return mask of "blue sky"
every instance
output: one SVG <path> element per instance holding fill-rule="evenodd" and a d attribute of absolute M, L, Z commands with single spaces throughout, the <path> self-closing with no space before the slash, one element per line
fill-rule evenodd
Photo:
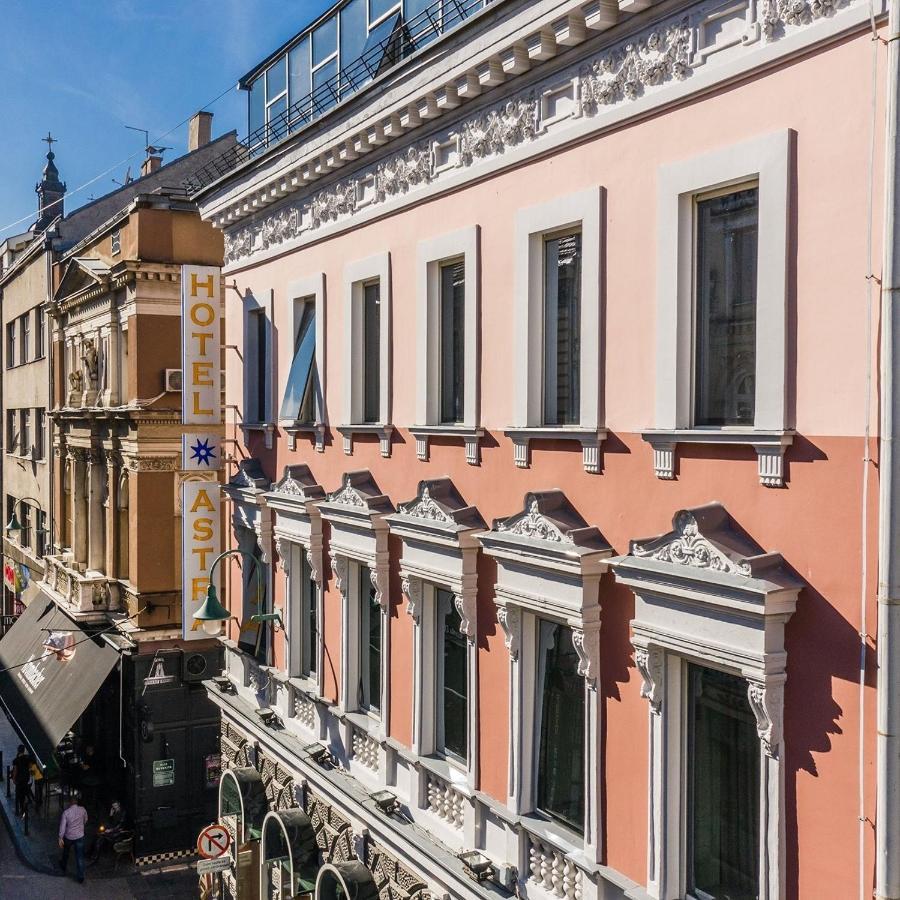
<path fill-rule="evenodd" d="M 4 25 L 0 33 L 0 76 L 4 146 L 0 171 L 0 240 L 26 229 L 36 213 L 35 183 L 39 181 L 47 146 L 40 140 L 50 130 L 59 143 L 53 146 L 60 173 L 69 188 L 66 211 L 116 188 L 112 179 L 123 180 L 128 164 L 136 173 L 143 157 L 144 135 L 125 129 L 126 124 L 150 130 L 150 142 L 173 148 L 163 155 L 167 162 L 186 151 L 187 126 L 165 134 L 201 107 L 214 111 L 214 136 L 236 127 L 241 136 L 246 132 L 245 93 L 233 89 L 241 75 L 330 6 L 335 0 L 43 0 L 3 0 Z M 230 88 L 229 94 L 210 106 L 208 102 Z M 20 225 L 6 228 L 21 217 L 31 217 Z M 83 190 L 72 192 L 101 175 Z"/>

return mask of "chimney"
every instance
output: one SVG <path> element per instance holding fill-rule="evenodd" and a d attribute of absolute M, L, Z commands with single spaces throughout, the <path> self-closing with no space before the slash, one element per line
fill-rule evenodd
<path fill-rule="evenodd" d="M 208 144 L 211 139 L 211 125 L 213 114 L 205 111 L 198 111 L 189 121 L 188 151 L 192 152 Z"/>
<path fill-rule="evenodd" d="M 162 167 L 162 156 L 160 155 L 150 153 L 141 165 L 141 177 L 154 173 Z"/>

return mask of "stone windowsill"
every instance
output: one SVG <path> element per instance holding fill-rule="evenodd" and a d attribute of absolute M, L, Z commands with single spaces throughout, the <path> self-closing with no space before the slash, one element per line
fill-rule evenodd
<path fill-rule="evenodd" d="M 343 711 L 334 705 L 330 705 L 327 710 L 339 721 L 347 723 L 363 732 L 382 746 L 385 745 L 386 738 L 382 721 L 369 714 L 359 711 Z"/>
<path fill-rule="evenodd" d="M 415 439 L 417 458 L 421 461 L 428 461 L 430 439 L 434 437 L 462 439 L 465 445 L 466 458 L 469 465 L 478 465 L 480 461 L 480 442 L 484 434 L 484 429 L 479 426 L 474 426 L 462 424 L 441 424 L 437 425 L 420 425 L 412 426 L 408 429 Z"/>
<path fill-rule="evenodd" d="M 296 442 L 298 434 L 312 435 L 315 443 L 315 448 L 317 452 L 324 452 L 325 446 L 325 438 L 326 426 L 324 422 L 308 423 L 304 423 L 293 420 L 280 420 L 278 424 L 281 429 L 288 435 L 289 441 L 289 450 L 296 450 Z"/>
<path fill-rule="evenodd" d="M 245 432 L 260 432 L 264 434 L 265 446 L 266 449 L 272 449 L 275 427 L 275 423 L 271 422 L 258 422 L 254 423 L 244 423 L 242 427 Z"/>
<path fill-rule="evenodd" d="M 394 425 L 387 423 L 360 423 L 356 424 L 346 424 L 337 426 L 337 430 L 342 434 L 343 438 L 344 451 L 346 455 L 353 455 L 353 436 L 359 434 L 376 434 L 379 439 L 381 456 L 387 458 L 391 456 L 391 441 Z"/>
<path fill-rule="evenodd" d="M 530 464 L 530 443 L 536 440 L 572 440 L 582 444 L 584 471 L 593 474 L 598 474 L 600 470 L 599 448 L 607 436 L 607 430 L 603 427 L 590 428 L 575 425 L 571 426 L 508 426 L 503 433 L 513 441 L 514 449 L 515 465 L 520 468 L 528 468 Z"/>
<path fill-rule="evenodd" d="M 717 428 L 652 429 L 642 432 L 642 438 L 653 447 L 655 473 L 659 479 L 670 480 L 675 479 L 675 454 L 678 443 L 752 446 L 757 453 L 759 481 L 763 486 L 780 487 L 784 485 L 784 454 L 793 441 L 794 431 L 787 429 L 757 430 L 750 428 Z"/>

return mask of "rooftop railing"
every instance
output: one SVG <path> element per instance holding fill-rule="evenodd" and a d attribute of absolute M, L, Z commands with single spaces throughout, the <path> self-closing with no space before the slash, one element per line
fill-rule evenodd
<path fill-rule="evenodd" d="M 271 147 L 310 124 L 336 105 L 420 48 L 451 30 L 488 4 L 497 0 L 435 0 L 423 12 L 408 20 L 403 20 L 400 13 L 386 20 L 373 30 L 361 55 L 277 116 L 247 136 L 246 140 L 238 143 L 184 180 L 183 184 L 188 194 L 195 194 L 253 158 L 261 155 Z"/>

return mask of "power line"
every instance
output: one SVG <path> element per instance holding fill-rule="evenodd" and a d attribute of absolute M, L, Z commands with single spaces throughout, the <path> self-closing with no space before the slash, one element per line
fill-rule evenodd
<path fill-rule="evenodd" d="M 83 184 L 67 192 L 65 196 L 70 197 L 80 193 L 101 179 L 125 165 L 145 151 L 138 150 L 98 174 Z M 31 213 L 0 228 L 0 235 L 34 218 L 35 214 Z M 197 108 L 202 110 L 213 105 L 236 88 L 233 84 L 210 101 Z M 189 122 L 195 113 L 191 114 L 168 130 L 158 136 L 158 139 L 165 138 L 181 127 Z"/>
<path fill-rule="evenodd" d="M 4 673 L 57 655 L 57 651 L 48 651 L 46 654 L 24 662 L 15 664 L 4 668 L 0 668 L 0 673 Z M 82 643 L 92 640 L 99 636 L 117 629 L 119 624 L 118 622 L 108 628 L 97 632 L 82 639 L 77 641 L 65 648 L 67 650 L 76 647 Z M 134 619 L 146 611 L 146 606 L 131 616 L 126 616 L 124 620 Z"/>

